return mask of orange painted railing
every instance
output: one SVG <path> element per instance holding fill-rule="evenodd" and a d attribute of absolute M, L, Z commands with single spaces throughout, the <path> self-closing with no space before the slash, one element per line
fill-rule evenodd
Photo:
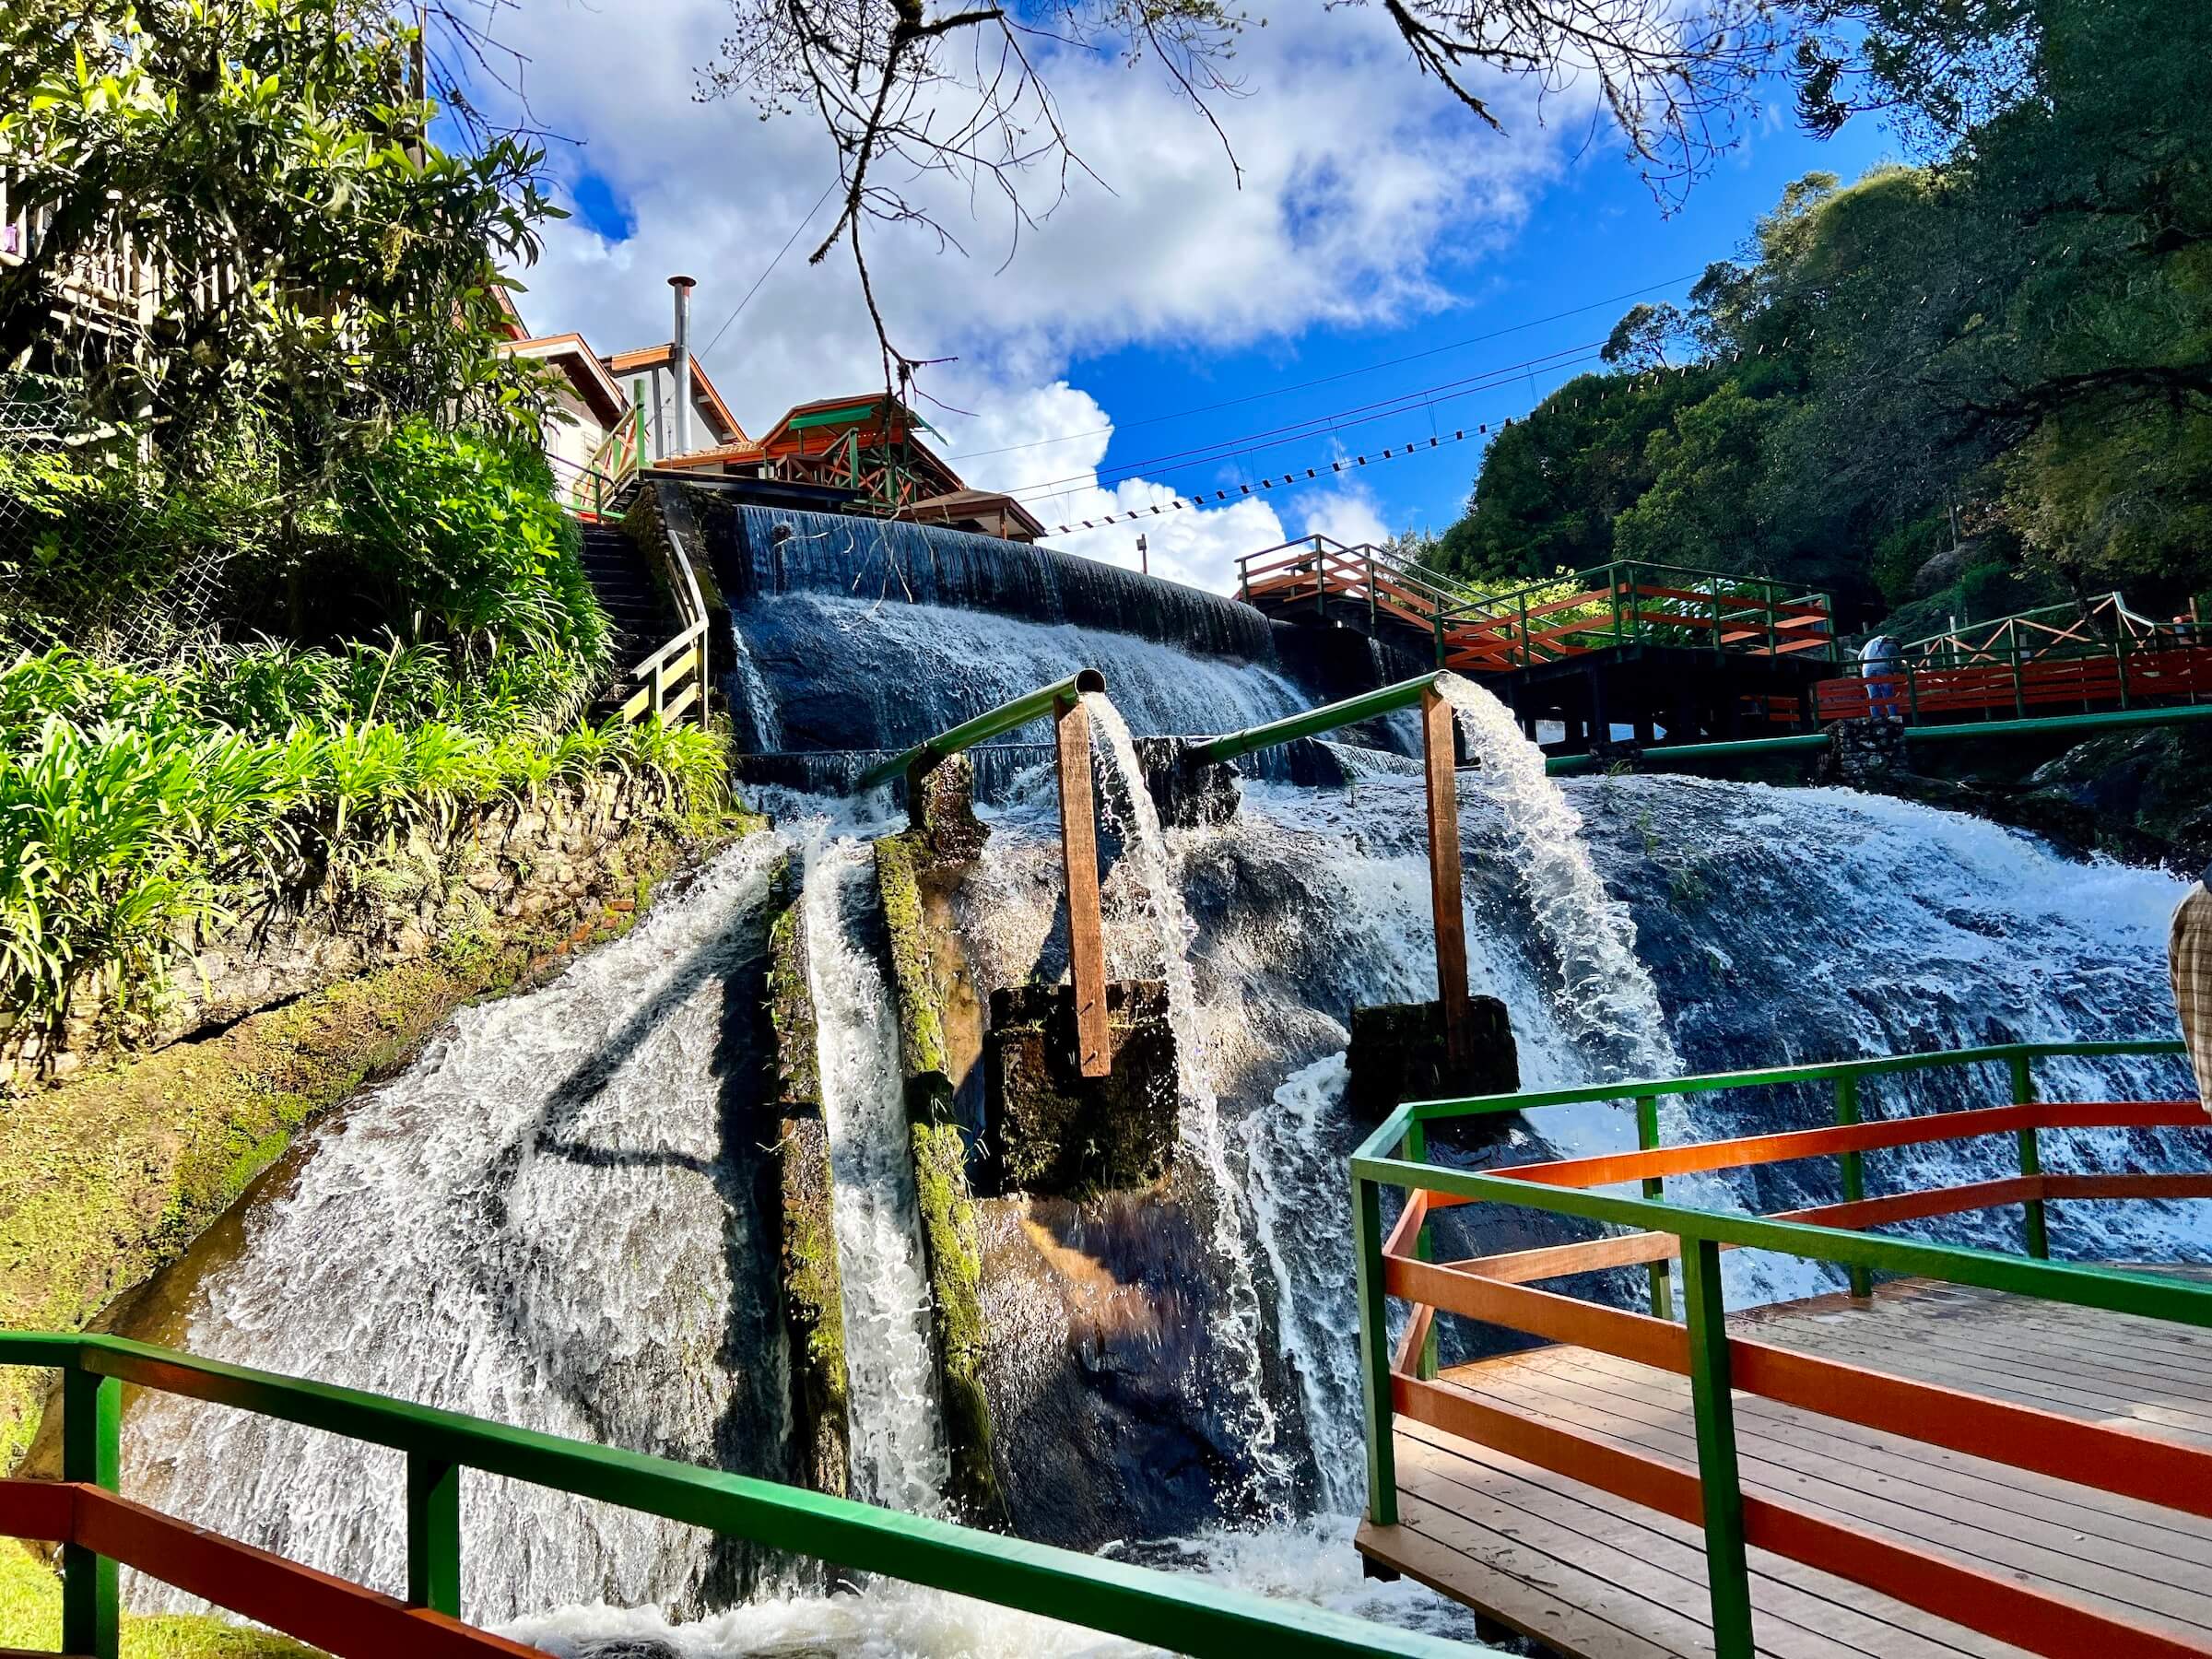
<path fill-rule="evenodd" d="M 1348 547 L 1317 535 L 1240 559 L 1240 598 L 1273 615 L 1335 617 L 1365 608 L 1369 631 L 1428 636 L 1438 665 L 1474 675 L 1506 672 L 1633 643 L 1779 656 L 1833 650 L 1835 629 L 1826 595 L 1795 594 L 1764 579 L 1626 561 L 1500 594 L 1485 594 L 1383 547 Z"/>
<path fill-rule="evenodd" d="M 1450 1114 L 1453 1104 L 1402 1109 L 1353 1163 L 1363 1229 L 1374 1227 L 1365 1182 L 1404 1186 L 1407 1202 L 1378 1249 L 1379 1293 L 1413 1303 L 1413 1317 L 1387 1359 L 1388 1410 L 1707 1529 L 1719 1652 L 1749 1653 L 1749 1601 L 1724 1579 L 1729 1548 L 1762 1547 L 2036 1653 L 2078 1659 L 2132 1655 L 2202 1659 L 2212 1648 L 1783 1500 L 1745 1494 L 1736 1477 L 1728 1390 L 2201 1517 L 2212 1517 L 2212 1450 L 1729 1335 L 1719 1322 L 1719 1250 L 1770 1248 L 1851 1264 L 1859 1295 L 1865 1268 L 1907 1272 L 2132 1312 L 2212 1324 L 2212 1296 L 2194 1287 L 1890 1239 L 1848 1240 L 1859 1229 L 2009 1206 L 2026 1206 L 2030 1253 L 2041 1254 L 2043 1205 L 2053 1200 L 2212 1198 L 2212 1173 L 2045 1173 L 2034 1146 L 2041 1131 L 2117 1128 L 2212 1129 L 2194 1102 L 2016 1103 L 1910 1119 L 1857 1122 L 1855 1068 L 1844 1067 L 1852 1092 L 1838 1126 L 1596 1156 L 1470 1174 L 1426 1164 L 1424 1113 Z M 1695 1468 L 1483 1400 L 1437 1374 L 1432 1324 L 1440 1312 L 1590 1349 L 1693 1379 L 1700 1461 Z M 1652 1230 L 1452 1262 L 1430 1261 L 1429 1222 L 1440 1210 L 1472 1202 L 1500 1202 L 1616 1221 L 1646 1218 Z M 1832 1157 L 1843 1163 L 1845 1201 L 1769 1217 L 1735 1216 L 1654 1202 L 1666 1178 Z M 1958 1143 L 1994 1135 L 2019 1142 L 2020 1175 L 1860 1198 L 1859 1161 L 1869 1152 Z M 1600 1305 L 1535 1287 L 1538 1281 L 1641 1264 L 1654 1268 L 1652 1313 Z M 1668 1318 L 1664 1264 L 1681 1260 L 1690 1303 L 1688 1327 Z M 1594 1190 L 1641 1181 L 1645 1201 L 1599 1195 Z M 1405 1138 L 1401 1155 L 1370 1156 L 1384 1138 Z M 1386 1457 L 1370 1481 L 1391 1477 Z"/>
<path fill-rule="evenodd" d="M 2028 715 L 2032 711 L 2077 707 L 2085 712 L 2175 699 L 2193 700 L 2212 690 L 2212 633 L 2188 621 L 2162 623 L 2135 613 L 2116 592 L 2078 605 L 2049 607 L 1954 629 L 1901 646 L 1893 673 L 1831 678 L 1815 688 L 1816 712 L 1821 721 L 1861 718 L 1872 712 L 1893 713 L 1913 722 Z"/>

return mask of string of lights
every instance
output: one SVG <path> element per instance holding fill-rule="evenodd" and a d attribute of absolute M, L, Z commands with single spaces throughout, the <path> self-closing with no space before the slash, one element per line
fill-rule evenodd
<path fill-rule="evenodd" d="M 1509 415 L 1496 421 L 1484 420 L 1396 445 L 1386 445 L 1375 453 L 1359 453 L 1265 477 L 1255 482 L 1241 481 L 1236 486 L 1174 493 L 1147 503 L 1057 525 L 1048 534 L 1067 535 L 1212 505 L 1221 505 L 1426 453 L 1505 430 L 1516 424 Z M 1648 389 L 1668 376 L 1686 374 L 1710 364 L 1660 365 L 1558 406 L 1570 413 L 1624 391 Z M 1740 361 L 1745 355 L 1740 349 L 1730 356 L 1729 363 Z M 1763 344 L 1750 354 L 1755 358 L 1767 354 Z M 1454 393 L 1447 402 L 1471 393 Z M 1813 338 L 1814 331 L 1808 328 L 1805 337 Z M 1386 417 L 1371 417 L 1362 425 Z"/>

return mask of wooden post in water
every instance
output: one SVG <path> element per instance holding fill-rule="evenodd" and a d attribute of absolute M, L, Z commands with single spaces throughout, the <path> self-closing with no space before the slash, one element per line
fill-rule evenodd
<path fill-rule="evenodd" d="M 1462 881 L 1455 786 L 1455 725 L 1453 707 L 1432 684 L 1422 694 L 1427 807 L 1435 947 L 1447 1057 L 1455 1067 L 1470 1058 L 1466 954 L 1462 900 Z"/>
<path fill-rule="evenodd" d="M 1057 770 L 1078 1066 L 1082 1077 L 1105 1077 L 1112 1071 L 1106 1002 L 1103 941 L 1090 764 L 1089 721 L 1079 694 L 1057 699 L 1054 711 Z M 1145 787 L 1142 779 L 1131 781 L 1135 788 Z"/>

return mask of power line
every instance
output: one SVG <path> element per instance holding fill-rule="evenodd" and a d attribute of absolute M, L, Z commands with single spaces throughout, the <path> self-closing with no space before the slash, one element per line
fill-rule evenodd
<path fill-rule="evenodd" d="M 980 451 L 964 452 L 946 457 L 951 462 L 1018 452 L 1088 437 L 1127 430 L 1224 409 L 1376 371 L 1474 346 L 1682 285 L 1700 277 L 1700 272 L 1659 282 L 1545 316 L 1416 352 L 1218 402 L 1071 433 Z"/>
<path fill-rule="evenodd" d="M 781 262 L 837 187 L 839 181 L 833 179 L 805 217 L 800 220 L 777 253 L 745 294 L 704 349 L 696 355 L 702 363 Z"/>
<path fill-rule="evenodd" d="M 1485 390 L 1540 367 L 1549 371 L 1589 359 L 1602 343 L 1586 342 L 1512 364 L 1487 369 L 1476 374 L 1405 392 L 1368 403 L 1299 419 L 1278 427 L 1215 440 L 1189 448 L 1023 486 L 1010 493 L 1018 498 L 1051 493 L 1064 486 L 1094 481 L 1101 487 L 1122 480 L 1110 475 L 1129 475 L 1158 466 L 1183 467 L 1235 458 L 1270 441 L 1288 442 L 1320 435 L 1347 425 L 1360 425 Z"/>

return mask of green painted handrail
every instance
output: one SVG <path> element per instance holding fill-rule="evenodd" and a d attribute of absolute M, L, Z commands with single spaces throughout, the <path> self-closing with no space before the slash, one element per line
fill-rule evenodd
<path fill-rule="evenodd" d="M 2030 1063 L 2038 1057 L 2179 1054 L 2178 1039 L 2030 1042 L 1401 1104 L 1363 1141 L 1350 1161 L 1368 1469 L 1368 1518 L 1379 1527 L 1397 1523 L 1393 1376 L 1384 1273 L 1382 1190 L 1425 1191 L 1673 1235 L 1681 1241 L 1693 1415 L 1703 1493 L 1710 1593 L 1718 1659 L 1751 1659 L 1755 1653 L 1719 1258 L 1722 1247 L 1764 1250 L 1827 1262 L 1847 1268 L 1854 1295 L 1866 1295 L 1874 1273 L 1913 1276 L 2212 1330 L 2212 1286 L 2149 1274 L 2046 1261 L 2048 1242 L 2041 1202 L 2026 1206 L 2025 1259 L 1993 1250 L 1898 1239 L 1808 1222 L 1699 1208 L 1665 1201 L 1654 1180 L 1636 1197 L 1469 1171 L 1426 1161 L 1427 1124 L 1441 1119 L 1592 1102 L 1635 1100 L 1641 1147 L 1657 1145 L 1656 1097 L 1808 1082 L 1830 1084 L 1838 1124 L 1860 1121 L 1858 1082 L 1866 1077 L 1966 1065 L 2004 1064 L 2015 1101 L 2035 1099 Z M 2023 1176 L 2042 1169 L 2033 1129 L 2018 1134 L 2018 1154 Z M 1670 1317 L 1664 1268 L 1653 1270 L 1650 1296 L 1653 1316 Z M 1841 1159 L 1847 1196 L 1864 1190 L 1860 1155 Z"/>
<path fill-rule="evenodd" d="M 1195 739 L 1205 759 L 1224 762 L 1261 749 L 1315 735 L 1411 706 L 1438 681 L 1441 674 L 1433 672 L 1258 726 L 1209 738 Z"/>
<path fill-rule="evenodd" d="M 865 772 L 853 787 L 858 794 L 904 776 L 916 763 L 939 760 L 998 735 L 1051 714 L 1058 703 L 1088 692 L 1104 692 L 1106 681 L 1097 670 L 1084 669 L 1067 678 L 1023 695 L 902 751 Z"/>
<path fill-rule="evenodd" d="M 2212 705 L 2181 705 L 2162 708 L 2113 711 L 2072 715 L 1937 724 L 1906 724 L 1902 735 L 1908 743 L 2053 734 L 2092 733 L 2104 730 L 2193 724 L 2212 718 Z M 1653 747 L 1641 751 L 1644 761 L 1693 763 L 1712 760 L 1753 758 L 1825 747 L 1830 740 L 1827 732 L 1754 739 Z M 1576 775 L 1598 770 L 1606 763 L 1594 755 L 1549 756 L 1545 763 L 1547 775 Z"/>
<path fill-rule="evenodd" d="M 404 1452 L 409 1460 L 408 1539 L 437 1558 L 409 1562 L 410 1600 L 456 1612 L 460 1567 L 452 1470 L 472 1469 L 621 1506 L 865 1571 L 875 1572 L 1192 1654 L 1408 1655 L 1454 1659 L 1470 1652 L 1464 1645 L 1178 1575 L 758 1479 L 518 1428 L 344 1387 L 265 1372 L 113 1336 L 0 1332 L 0 1364 L 63 1368 L 76 1382 L 65 1397 L 65 1477 L 113 1487 L 112 1406 L 96 1425 L 72 1421 L 69 1406 L 79 1397 L 113 1396 L 124 1382 L 248 1411 Z M 88 1621 L 65 1632 L 72 1652 L 113 1651 L 113 1563 L 85 1555 L 65 1588 L 65 1604 L 84 1603 Z"/>

